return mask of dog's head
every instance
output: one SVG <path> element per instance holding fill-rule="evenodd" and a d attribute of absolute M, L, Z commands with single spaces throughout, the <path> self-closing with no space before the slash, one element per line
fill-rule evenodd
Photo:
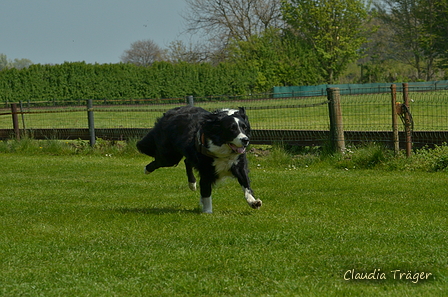
<path fill-rule="evenodd" d="M 203 128 L 203 132 L 208 140 L 207 146 L 209 151 L 216 155 L 241 154 L 245 153 L 246 147 L 248 146 L 250 138 L 250 124 L 244 108 L 240 107 L 238 110 L 234 109 L 224 109 L 218 110 L 208 115 Z"/>

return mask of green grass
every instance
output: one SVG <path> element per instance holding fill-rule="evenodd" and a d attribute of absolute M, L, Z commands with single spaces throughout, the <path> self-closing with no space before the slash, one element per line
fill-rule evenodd
<path fill-rule="evenodd" d="M 79 142 L 71 145 L 31 142 L 27 144 L 10 143 L 0 146 L 2 165 L 0 208 L 0 295 L 6 296 L 309 296 L 442 296 L 448 289 L 447 215 L 446 172 L 400 171 L 384 167 L 375 170 L 355 169 L 339 166 L 341 162 L 347 162 L 348 158 L 336 157 L 324 160 L 304 154 L 293 156 L 278 147 L 249 154 L 254 192 L 264 202 L 260 211 L 248 208 L 237 180 L 227 180 L 213 191 L 214 214 L 200 214 L 198 206 L 199 193 L 188 190 L 183 164 L 177 167 L 160 169 L 148 176 L 142 173 L 142 168 L 150 159 L 124 147 L 115 151 L 83 148 Z M 357 272 L 371 272 L 378 269 L 386 273 L 387 280 L 344 280 L 345 273 L 352 268 Z M 391 270 L 433 273 L 429 280 L 421 280 L 416 284 L 409 280 L 394 279 Z M 15 153 L 9 152 L 15 144 Z"/>

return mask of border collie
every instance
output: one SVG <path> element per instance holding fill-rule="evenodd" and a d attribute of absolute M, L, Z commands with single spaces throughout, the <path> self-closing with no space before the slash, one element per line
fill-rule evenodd
<path fill-rule="evenodd" d="M 199 184 L 201 197 L 200 202 L 203 213 L 212 213 L 212 186 L 219 180 L 228 176 L 235 176 L 243 189 L 246 201 L 252 208 L 257 209 L 262 205 L 262 201 L 255 198 L 250 185 L 248 165 L 245 152 L 249 143 L 250 131 L 250 125 L 244 108 L 234 109 L 222 109 L 211 113 L 199 107 L 185 106 L 169 110 L 160 118 L 156 121 L 155 125 L 144 138 L 137 143 L 137 147 L 141 153 L 154 157 L 154 160 L 145 167 L 145 173 L 148 174 L 161 167 L 167 167 L 176 166 L 184 156 L 186 171 L 190 190 L 196 190 L 196 179 L 193 173 L 193 167 L 197 170 L 200 176 Z"/>

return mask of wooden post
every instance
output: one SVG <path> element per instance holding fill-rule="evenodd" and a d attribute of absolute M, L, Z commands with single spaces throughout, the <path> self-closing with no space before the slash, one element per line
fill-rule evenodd
<path fill-rule="evenodd" d="M 406 112 L 405 113 L 405 125 L 406 145 L 406 153 L 407 157 L 411 156 L 412 149 L 411 128 L 412 124 L 411 123 L 411 116 L 409 112 Z M 403 98 L 404 104 L 406 107 L 408 111 L 410 110 L 409 107 L 408 84 L 409 83 L 403 83 Z"/>
<path fill-rule="evenodd" d="M 343 124 L 342 117 L 342 113 L 340 103 L 340 95 L 339 88 L 327 88 L 327 94 L 329 102 L 330 127 L 330 131 L 331 139 L 333 147 L 336 152 L 345 152 L 345 142 Z"/>
<path fill-rule="evenodd" d="M 20 131 L 18 118 L 17 111 L 17 105 L 16 103 L 12 103 L 11 106 L 11 111 L 13 123 L 13 127 L 16 139 L 19 140 L 20 140 Z"/>
<path fill-rule="evenodd" d="M 187 97 L 188 104 L 191 106 L 194 106 L 194 97 L 190 95 L 190 96 Z"/>
<path fill-rule="evenodd" d="M 92 99 L 88 99 L 87 102 L 87 106 L 88 122 L 89 132 L 90 142 L 90 146 L 93 147 L 94 147 L 96 141 L 94 123 L 93 102 L 93 100 Z"/>
<path fill-rule="evenodd" d="M 399 153 L 399 134 L 398 123 L 397 112 L 396 91 L 396 85 L 392 84 L 390 88 L 391 88 L 391 95 L 392 118 L 392 123 L 393 137 L 394 151 L 396 155 Z"/>

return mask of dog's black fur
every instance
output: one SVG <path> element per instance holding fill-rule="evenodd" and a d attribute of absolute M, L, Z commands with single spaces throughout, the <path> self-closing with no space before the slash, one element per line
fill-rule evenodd
<path fill-rule="evenodd" d="M 193 167 L 197 170 L 200 176 L 200 194 L 204 212 L 212 212 L 211 201 L 212 186 L 220 179 L 226 176 L 233 176 L 237 178 L 243 189 L 248 204 L 253 208 L 258 208 L 263 204 L 260 200 L 254 198 L 248 175 L 248 166 L 245 151 L 249 143 L 250 131 L 250 123 L 243 107 L 238 110 L 224 109 L 211 113 L 199 107 L 183 106 L 168 111 L 156 121 L 155 125 L 145 137 L 136 144 L 139 151 L 147 155 L 154 157 L 154 161 L 148 164 L 145 169 L 145 173 L 150 173 L 158 168 L 175 166 L 184 158 L 189 185 L 192 190 L 196 190 L 196 179 L 193 173 Z M 205 205 L 208 198 L 210 205 Z"/>

